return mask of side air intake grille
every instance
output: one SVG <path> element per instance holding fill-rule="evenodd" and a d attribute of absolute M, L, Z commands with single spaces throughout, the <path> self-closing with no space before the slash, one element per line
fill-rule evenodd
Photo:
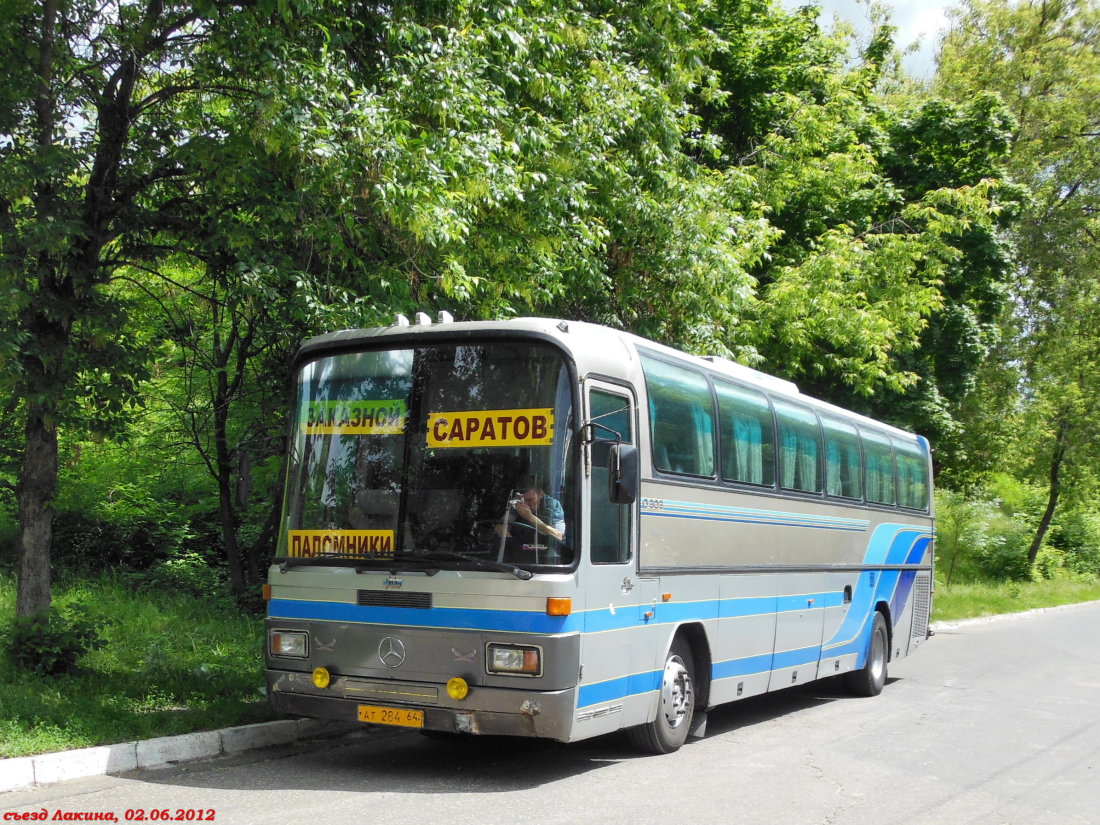
<path fill-rule="evenodd" d="M 931 577 L 927 574 L 918 574 L 915 579 L 914 590 L 914 610 L 911 634 L 913 638 L 922 638 L 927 635 L 931 592 Z"/>
<path fill-rule="evenodd" d="M 362 606 L 373 606 L 407 608 L 432 608 L 432 593 L 418 592 L 359 590 L 357 594 L 357 605 Z"/>

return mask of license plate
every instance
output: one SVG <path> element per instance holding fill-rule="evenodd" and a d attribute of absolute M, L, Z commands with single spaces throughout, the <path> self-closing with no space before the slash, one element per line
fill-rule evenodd
<path fill-rule="evenodd" d="M 367 723 L 391 725 L 419 728 L 423 728 L 423 711 L 417 710 L 366 705 L 358 705 L 358 720 Z"/>

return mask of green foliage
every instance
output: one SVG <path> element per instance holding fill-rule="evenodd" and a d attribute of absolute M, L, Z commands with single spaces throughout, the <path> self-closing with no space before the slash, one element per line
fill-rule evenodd
<path fill-rule="evenodd" d="M 1028 558 L 1030 543 L 1045 504 L 1043 487 L 1022 482 L 1005 473 L 991 477 L 988 487 L 978 491 L 960 492 L 942 488 L 937 491 L 937 577 L 946 585 L 985 581 L 1034 581 L 1074 578 L 1092 579 L 1100 574 L 1100 517 L 1087 502 L 1066 508 L 1057 515 L 1045 544 L 1032 565 Z"/>
<path fill-rule="evenodd" d="M 1050 532 L 1046 555 L 1041 551 L 1039 559 L 1046 578 L 1054 578 L 1054 569 L 1061 568 L 1079 576 L 1090 577 L 1100 577 L 1100 513 L 1079 507 L 1073 507 L 1062 513 Z"/>
<path fill-rule="evenodd" d="M 91 651 L 102 647 L 104 642 L 99 635 L 95 623 L 84 611 L 73 609 L 62 612 L 53 607 L 27 616 L 20 616 L 13 620 L 6 634 L 6 650 L 16 664 L 39 675 L 52 676 L 73 672 L 79 660 Z"/>
<path fill-rule="evenodd" d="M 0 668 L 0 758 L 134 740 L 266 720 L 271 717 L 262 693 L 262 620 L 241 616 L 229 602 L 162 589 L 152 598 L 148 590 L 135 588 L 130 578 L 111 574 L 85 579 L 61 579 L 56 590 L 61 612 L 82 605 L 93 611 L 104 645 L 86 654 L 75 671 L 48 679 L 14 666 Z M 14 611 L 14 581 L 0 574 L 0 623 L 7 624 Z"/>
<path fill-rule="evenodd" d="M 939 490 L 937 494 L 937 534 L 938 576 L 947 585 L 960 582 L 1012 580 L 1027 580 L 1030 576 L 1027 549 L 1031 522 L 1026 515 L 1014 509 L 1012 503 L 994 496 L 970 498 L 963 494 L 948 490 Z"/>
<path fill-rule="evenodd" d="M 192 591 L 208 589 L 224 569 L 238 598 L 257 580 L 271 542 L 287 365 L 299 339 L 320 330 L 387 322 L 395 310 L 447 308 L 468 319 L 544 313 L 600 321 L 695 351 L 729 355 L 796 380 L 808 391 L 925 432 L 954 479 L 990 465 L 988 441 L 967 440 L 963 424 L 986 402 L 974 379 L 992 354 L 1018 356 L 998 348 L 1010 250 L 1005 233 L 1024 201 L 1022 188 L 1005 180 L 1007 152 L 1027 114 L 990 94 L 935 94 L 896 82 L 889 21 L 876 10 L 875 31 L 856 56 L 845 31 L 822 32 L 811 8 L 789 10 L 767 0 L 610 3 L 600 0 L 393 5 L 379 10 L 333 2 L 226 5 L 151 2 L 101 8 L 84 0 L 61 5 L 58 20 L 28 0 L 5 6 L 0 64 L 10 82 L 0 93 L 0 234 L 2 238 L 0 374 L 14 400 L 0 417 L 6 478 L 30 477 L 32 466 L 16 469 L 29 423 L 40 484 L 19 486 L 32 514 L 56 507 L 54 558 L 68 568 L 126 567 Z M 978 576 L 1018 539 L 1005 528 L 959 557 Z M 48 78 L 27 58 L 26 43 L 55 46 Z M 120 440 L 118 449 L 89 439 L 104 431 Z"/>
<path fill-rule="evenodd" d="M 1021 216 L 1006 236 L 1016 249 L 1011 311 L 1000 323 L 1003 341 L 997 354 L 1002 367 L 982 375 L 990 383 L 982 390 L 994 404 L 976 408 L 974 435 L 967 449 L 986 466 L 995 465 L 1043 487 L 1046 493 L 1042 516 L 1036 521 L 1030 552 L 1038 562 L 1045 541 L 1056 547 L 1046 531 L 1055 530 L 1060 510 L 1094 498 L 1100 480 L 1095 471 L 1100 429 L 1100 388 L 1097 384 L 1098 331 L 1100 198 L 1100 52 L 1097 48 L 1100 10 L 1092 0 L 1057 0 L 1041 3 L 1024 3 L 1007 0 L 970 0 L 954 12 L 955 21 L 942 46 L 935 85 L 938 93 L 960 102 L 997 94 L 1014 119 L 1005 166 L 1011 178 L 1031 193 L 1021 204 Z M 1006 446 L 992 457 L 979 455 L 991 442 Z"/>
<path fill-rule="evenodd" d="M 216 569 L 212 567 L 202 555 L 194 552 L 186 552 L 156 563 L 141 579 L 141 584 L 149 594 L 161 593 L 165 592 L 202 599 L 210 603 L 228 600 L 229 592 L 224 576 Z"/>

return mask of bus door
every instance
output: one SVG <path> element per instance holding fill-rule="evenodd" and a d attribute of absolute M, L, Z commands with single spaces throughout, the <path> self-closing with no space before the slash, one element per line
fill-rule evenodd
<path fill-rule="evenodd" d="M 821 652 L 825 602 L 825 576 L 820 573 L 788 573 L 777 576 L 779 589 L 778 596 L 775 644 L 769 690 L 775 690 L 816 679 Z"/>
<path fill-rule="evenodd" d="M 585 602 L 582 668 L 578 698 L 578 723 L 582 731 L 604 732 L 645 721 L 655 660 L 654 644 L 649 638 L 656 627 L 654 615 L 658 581 L 637 576 L 636 527 L 637 503 L 619 504 L 610 500 L 610 459 L 614 443 L 636 444 L 636 405 L 631 390 L 609 383 L 588 381 L 586 394 L 588 426 L 586 454 L 587 506 L 585 556 L 578 571 Z"/>

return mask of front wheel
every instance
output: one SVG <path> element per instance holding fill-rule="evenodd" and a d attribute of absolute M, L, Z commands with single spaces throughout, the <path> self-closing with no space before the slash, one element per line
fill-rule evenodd
<path fill-rule="evenodd" d="M 628 734 L 633 745 L 644 752 L 659 754 L 671 753 L 679 749 L 687 739 L 695 710 L 694 672 L 693 659 L 690 649 L 684 640 L 677 638 L 667 656 L 662 676 L 659 705 L 656 718 L 652 722 L 629 729 Z"/>
<path fill-rule="evenodd" d="M 878 695 L 883 689 L 887 678 L 888 636 L 885 619 L 881 612 L 875 611 L 865 666 L 860 670 L 847 674 L 845 680 L 847 688 L 854 694 L 868 697 Z"/>

